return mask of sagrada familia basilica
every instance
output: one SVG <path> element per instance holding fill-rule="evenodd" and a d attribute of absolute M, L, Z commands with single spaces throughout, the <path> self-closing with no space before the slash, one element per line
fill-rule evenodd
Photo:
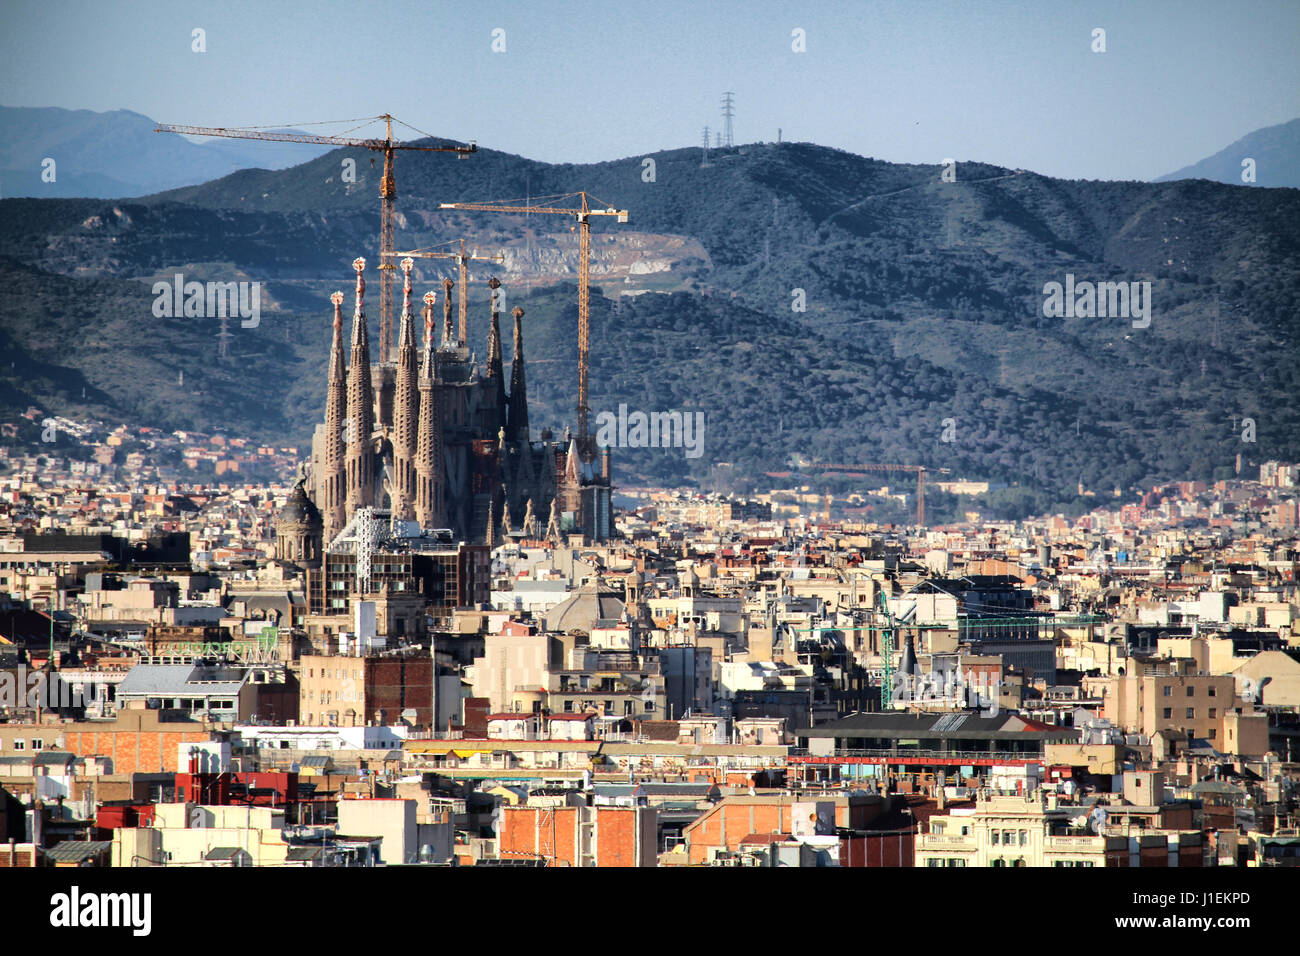
<path fill-rule="evenodd" d="M 575 533 L 590 541 L 606 540 L 612 533 L 609 450 L 581 449 L 579 440 L 566 433 L 560 440 L 544 429 L 535 441 L 529 423 L 521 310 L 513 309 L 514 347 L 508 391 L 503 367 L 497 278 L 487 283 L 493 291 L 486 364 L 481 371 L 465 340 L 465 328 L 453 329 L 451 303 L 452 279 L 444 279 L 441 335 L 434 338 L 435 291 L 423 295 L 423 342 L 418 344 L 412 301 L 411 259 L 402 259 L 403 299 L 395 362 L 372 363 L 365 310 L 365 261 L 358 257 L 350 350 L 345 363 L 341 291 L 332 295 L 334 314 L 324 418 L 314 432 L 310 470 L 289 504 L 302 516 L 300 550 L 320 557 L 361 508 L 424 533 L 449 532 L 451 539 L 493 545 L 513 537 L 558 539 Z M 316 524 L 320 526 L 320 544 L 312 540 Z"/>

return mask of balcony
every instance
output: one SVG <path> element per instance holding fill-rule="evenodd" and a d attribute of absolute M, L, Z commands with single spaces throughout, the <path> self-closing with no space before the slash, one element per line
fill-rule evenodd
<path fill-rule="evenodd" d="M 972 835 L 926 834 L 917 834 L 916 839 L 917 850 L 926 849 L 954 849 L 973 850 L 977 848 L 976 838 Z"/>
<path fill-rule="evenodd" d="M 919 758 L 939 760 L 945 763 L 959 762 L 964 759 L 1005 761 L 1026 760 L 1042 761 L 1041 750 L 986 750 L 974 751 L 952 750 L 948 751 L 917 748 L 900 747 L 896 749 L 859 749 L 837 748 L 830 754 L 821 755 L 812 753 L 808 748 L 791 748 L 788 754 L 792 757 L 852 758 L 887 758 L 894 761 L 903 758 Z"/>
<path fill-rule="evenodd" d="M 1092 835 L 1088 836 L 1045 836 L 1044 845 L 1046 849 L 1067 850 L 1102 850 L 1105 846 L 1105 837 Z"/>

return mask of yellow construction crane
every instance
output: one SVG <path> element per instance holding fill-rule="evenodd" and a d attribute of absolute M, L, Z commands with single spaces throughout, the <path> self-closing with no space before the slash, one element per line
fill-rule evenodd
<path fill-rule="evenodd" d="M 924 466 L 899 464 L 823 464 L 812 466 L 810 470 L 825 472 L 835 471 L 848 472 L 915 472 L 917 480 L 917 525 L 923 527 L 925 522 L 925 474 L 927 470 Z M 928 469 L 944 474 L 948 473 L 948 469 Z"/>
<path fill-rule="evenodd" d="M 382 119 L 385 123 L 384 138 L 361 138 L 342 136 L 289 133 L 266 127 L 217 128 L 168 124 L 159 124 L 154 131 L 193 135 L 366 148 L 384 153 L 383 175 L 380 182 L 381 213 L 380 262 L 380 338 L 379 359 L 381 363 L 388 361 L 392 332 L 392 289 L 389 274 L 397 266 L 390 261 L 394 244 L 393 229 L 393 206 L 396 194 L 394 171 L 394 154 L 397 150 L 447 152 L 459 153 L 461 158 L 478 150 L 475 142 L 467 146 L 422 146 L 405 144 L 393 138 L 392 125 L 394 118 L 388 113 L 377 117 L 335 121 L 371 123 Z M 430 136 L 399 120 L 397 121 L 423 136 Z M 328 125 L 322 123 L 304 125 Z"/>
<path fill-rule="evenodd" d="M 517 213 L 559 214 L 574 217 L 579 225 L 580 251 L 579 274 L 579 383 L 577 408 L 579 419 L 579 453 L 588 462 L 595 457 L 589 438 L 588 376 L 589 372 L 589 320 L 590 216 L 614 216 L 619 223 L 629 222 L 629 212 L 600 202 L 584 192 L 563 195 L 538 197 L 522 201 L 516 200 L 486 203 L 442 203 L 439 208 L 470 211 Z M 566 207 L 558 204 L 577 198 L 577 208 Z"/>
<path fill-rule="evenodd" d="M 399 259 L 404 257 L 439 259 L 455 259 L 459 268 L 459 312 L 458 345 L 464 347 L 467 343 L 467 284 L 468 278 L 467 263 L 472 260 L 504 262 L 504 255 L 500 253 L 495 255 L 481 256 L 476 253 L 466 253 L 464 239 L 450 241 L 439 245 L 448 245 L 459 242 L 458 251 L 444 252 L 435 251 L 439 246 L 429 247 L 428 249 L 403 252 L 382 253 L 382 256 Z"/>

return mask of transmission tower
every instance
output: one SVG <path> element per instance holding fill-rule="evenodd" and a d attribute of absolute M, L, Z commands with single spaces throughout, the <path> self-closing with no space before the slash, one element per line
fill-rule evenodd
<path fill-rule="evenodd" d="M 734 146 L 733 124 L 734 110 L 734 92 L 726 92 L 723 94 L 722 113 L 724 120 L 724 144 L 728 147 Z"/>

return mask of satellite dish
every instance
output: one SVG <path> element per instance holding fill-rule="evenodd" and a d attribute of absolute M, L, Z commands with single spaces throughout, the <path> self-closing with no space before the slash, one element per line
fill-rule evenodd
<path fill-rule="evenodd" d="M 1103 807 L 1097 806 L 1090 815 L 1091 827 L 1094 833 L 1100 835 L 1105 826 L 1108 819 L 1108 813 Z"/>

